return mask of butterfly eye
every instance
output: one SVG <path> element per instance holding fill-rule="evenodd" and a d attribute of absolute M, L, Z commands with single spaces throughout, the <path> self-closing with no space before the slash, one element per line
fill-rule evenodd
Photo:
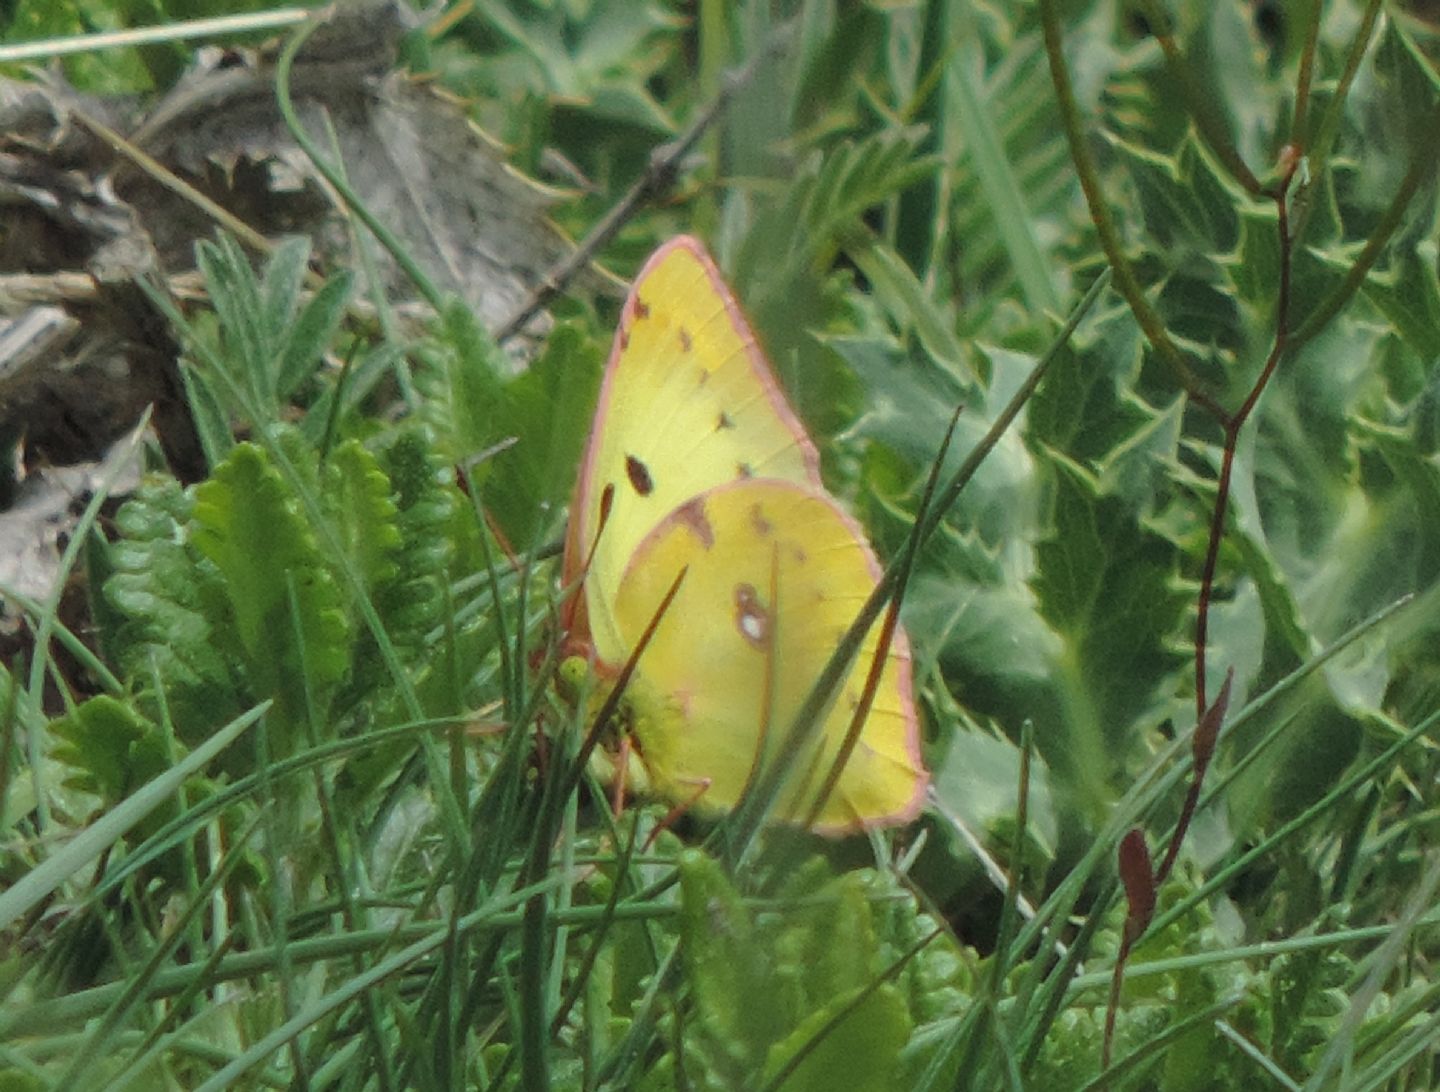
<path fill-rule="evenodd" d="M 754 586 L 746 582 L 735 586 L 735 617 L 737 629 L 746 640 L 757 648 L 767 647 L 770 628 L 770 618 L 769 613 L 761 602 Z"/>
<path fill-rule="evenodd" d="M 648 468 L 643 462 L 634 456 L 626 454 L 626 474 L 632 486 L 640 496 L 648 496 L 654 491 L 654 483 Z"/>

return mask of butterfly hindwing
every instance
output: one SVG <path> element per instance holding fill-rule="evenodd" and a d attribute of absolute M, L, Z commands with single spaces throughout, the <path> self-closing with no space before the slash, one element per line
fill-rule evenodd
<path fill-rule="evenodd" d="M 776 816 L 793 822 L 805 819 L 851 724 L 879 638 L 874 626 L 825 716 L 812 752 L 782 755 L 799 709 L 880 576 L 880 570 L 858 527 L 829 497 L 806 486 L 776 480 L 744 480 L 717 487 L 682 504 L 639 544 L 622 579 L 614 609 L 621 640 L 633 644 L 644 630 L 679 571 L 686 570 L 678 592 L 642 656 L 631 693 L 637 743 L 654 786 L 671 798 L 696 800 L 702 811 L 735 806 L 759 762 L 784 761 L 788 778 L 777 802 Z M 896 632 L 861 736 L 834 790 L 823 802 L 815 827 L 828 832 L 855 829 L 873 820 L 914 817 L 925 781 L 911 692 L 909 651 L 903 632 Z"/>

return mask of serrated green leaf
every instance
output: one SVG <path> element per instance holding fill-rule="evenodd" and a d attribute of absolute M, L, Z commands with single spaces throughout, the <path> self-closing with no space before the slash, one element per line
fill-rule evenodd
<path fill-rule="evenodd" d="M 1153 243 L 1165 248 L 1179 247 L 1204 253 L 1228 249 L 1217 245 L 1211 234 L 1211 219 L 1199 198 L 1181 179 L 1179 165 L 1175 158 L 1111 134 L 1110 143 L 1126 166 L 1138 193 L 1146 230 Z"/>
<path fill-rule="evenodd" d="M 940 448 L 956 404 L 962 397 L 949 377 L 930 367 L 917 367 L 895 342 L 876 338 L 826 337 L 822 341 L 846 362 L 863 385 L 865 413 L 851 430 L 854 436 L 883 443 L 907 460 L 917 473 L 924 473 Z M 1034 463 L 1015 432 L 1004 435 L 967 485 L 961 506 L 965 521 L 979 529 L 986 541 L 994 542 L 1020 534 L 1034 525 Z M 983 405 L 971 400 L 959 419 L 944 472 L 954 471 L 988 430 L 994 409 L 1034 360 L 1026 355 L 988 347 L 984 355 L 996 377 Z"/>
<path fill-rule="evenodd" d="M 900 322 L 913 328 L 925 349 L 939 365 L 962 381 L 970 383 L 977 379 L 953 329 L 953 316 L 942 310 L 931 301 L 913 273 L 892 249 L 872 239 L 855 241 L 846 247 L 846 252 L 864 274 L 878 300 Z"/>
<path fill-rule="evenodd" d="M 1127 750 L 1137 745 L 1136 718 L 1161 715 L 1173 675 L 1187 660 L 1170 642 L 1190 605 L 1189 592 L 1178 582 L 1174 545 L 1144 527 L 1138 514 L 1117 497 L 1103 494 L 1098 478 L 1057 454 L 1051 454 L 1055 489 L 1052 532 L 1036 546 L 1036 571 L 1030 582 L 1041 614 L 1062 637 L 1065 648 L 1056 664 L 1059 713 L 1066 725 L 1063 734 L 1040 738 L 1041 751 L 1065 782 L 1083 785 L 1078 797 L 1095 803 L 1106 797 L 1105 782 L 1127 763 Z"/>
<path fill-rule="evenodd" d="M 85 544 L 83 556 L 88 605 L 94 629 L 95 639 L 102 655 L 112 663 L 118 662 L 118 649 L 115 643 L 125 618 L 114 609 L 103 591 L 105 585 L 116 572 L 109 542 L 97 525 L 92 527 Z"/>
<path fill-rule="evenodd" d="M 1154 410 L 1133 398 L 1129 400 L 1135 418 L 1143 423 L 1123 441 L 1117 444 L 1096 464 L 1102 493 L 1119 498 L 1130 510 L 1147 513 L 1166 492 L 1166 470 L 1178 460 L 1186 407 L 1185 399 L 1177 397 L 1166 410 Z"/>
<path fill-rule="evenodd" d="M 1398 255 L 1393 267 L 1385 274 L 1371 273 L 1362 286 L 1363 294 L 1380 310 L 1410 347 L 1423 359 L 1433 359 L 1440 354 L 1440 279 L 1433 261 L 1422 261 L 1417 254 L 1407 251 Z"/>
<path fill-rule="evenodd" d="M 1207 149 L 1192 134 L 1180 145 L 1175 164 L 1177 180 L 1181 186 L 1189 190 L 1196 213 L 1204 224 L 1204 236 L 1209 242 L 1210 250 L 1215 253 L 1229 252 L 1237 245 L 1240 219 L 1239 210 L 1248 204 L 1242 192 L 1225 177 Z"/>
<path fill-rule="evenodd" d="M 173 722 L 184 740 L 192 746 L 242 708 L 233 657 L 237 656 L 229 607 L 219 589 L 213 567 L 203 563 L 187 542 L 186 529 L 192 510 L 191 498 L 173 480 L 147 483 L 117 513 L 116 522 L 120 535 L 108 551 L 114 572 L 106 581 L 102 594 L 119 621 L 107 645 L 127 680 L 145 689 L 158 682 L 165 690 Z"/>
<path fill-rule="evenodd" d="M 1099 314 L 1058 353 L 1026 411 L 1026 430 L 1029 440 L 1061 451 L 1085 465 L 1105 457 L 1118 445 L 1125 444 L 1153 415 L 1127 393 L 1133 390 L 1140 376 L 1142 357 L 1142 337 L 1128 308 L 1114 308 Z"/>
<path fill-rule="evenodd" d="M 437 448 L 450 463 L 465 466 L 497 441 L 498 410 L 502 397 L 504 367 L 502 352 L 466 307 L 456 301 L 442 316 L 434 338 L 420 353 L 423 367 L 415 379 L 427 398 L 422 411 L 434 432 Z"/>
<path fill-rule="evenodd" d="M 1252 320 L 1263 323 L 1270 315 L 1278 297 L 1280 281 L 1280 249 L 1278 231 L 1278 216 L 1273 208 L 1258 205 L 1245 208 L 1240 216 L 1238 241 L 1234 255 L 1221 261 L 1236 294 L 1250 307 Z"/>
<path fill-rule="evenodd" d="M 1402 21 L 1388 19 L 1383 21 L 1380 35 L 1374 50 L 1375 71 L 1392 106 L 1381 120 L 1387 129 L 1399 126 L 1408 150 L 1433 155 L 1433 109 L 1440 96 L 1440 80 L 1433 63 L 1419 47 Z"/>
<path fill-rule="evenodd" d="M 425 632 L 441 624 L 445 602 L 444 589 L 448 582 L 456 540 L 452 529 L 464 507 L 450 469 L 442 465 L 421 429 L 406 429 L 381 453 L 381 460 L 395 491 L 400 539 L 395 582 L 377 594 L 377 604 L 392 639 L 402 646 L 418 646 Z"/>
<path fill-rule="evenodd" d="M 266 710 L 262 707 L 250 711 L 226 725 L 192 753 L 182 758 L 67 842 L 0 895 L 0 931 L 78 874 L 156 808 L 164 806 L 188 779 L 200 772 L 254 723 Z"/>

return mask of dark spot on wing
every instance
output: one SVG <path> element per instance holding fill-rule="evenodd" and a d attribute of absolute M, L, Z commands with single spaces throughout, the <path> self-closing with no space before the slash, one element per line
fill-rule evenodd
<path fill-rule="evenodd" d="M 737 463 L 736 469 L 737 477 L 744 479 L 748 479 L 753 477 L 753 468 L 746 462 Z"/>
<path fill-rule="evenodd" d="M 678 331 L 678 335 L 683 352 L 689 353 L 694 345 L 690 334 L 684 327 L 680 327 Z"/>
<path fill-rule="evenodd" d="M 624 351 L 628 349 L 630 337 L 629 327 L 622 322 L 619 328 L 619 345 L 621 350 Z"/>
<path fill-rule="evenodd" d="M 642 320 L 647 319 L 650 315 L 650 309 L 643 299 L 637 296 L 634 304 L 634 312 L 637 320 Z"/>
<path fill-rule="evenodd" d="M 654 490 L 654 482 L 646 464 L 633 455 L 626 454 L 626 473 L 631 485 L 641 497 L 649 496 Z"/>
<path fill-rule="evenodd" d="M 744 639 L 754 647 L 762 649 L 768 646 L 770 634 L 771 621 L 769 612 L 761 601 L 753 585 L 746 583 L 736 584 L 734 591 L 735 621 L 737 630 Z"/>
<path fill-rule="evenodd" d="M 710 374 L 709 370 L 703 367 L 698 370 L 698 386 L 703 387 L 707 385 Z"/>
<path fill-rule="evenodd" d="M 734 428 L 735 424 L 729 415 L 722 411 L 719 415 L 716 427 L 718 431 L 729 430 Z"/>
<path fill-rule="evenodd" d="M 703 499 L 698 496 L 687 501 L 676 510 L 675 518 L 682 524 L 691 530 L 703 547 L 708 550 L 714 545 L 714 531 L 706 513 Z"/>
<path fill-rule="evenodd" d="M 603 529 L 609 519 L 614 499 L 614 483 L 607 483 L 602 491 L 599 507 L 599 515 L 598 528 Z"/>
<path fill-rule="evenodd" d="M 753 529 L 762 537 L 769 537 L 773 530 L 773 525 L 766 517 L 760 505 L 755 503 L 750 510 L 750 522 Z"/>

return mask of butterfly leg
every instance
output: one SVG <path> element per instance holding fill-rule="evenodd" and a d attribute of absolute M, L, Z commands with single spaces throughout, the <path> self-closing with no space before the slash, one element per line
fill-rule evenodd
<path fill-rule="evenodd" d="M 685 801 L 675 804 L 665 816 L 650 833 L 646 840 L 643 849 L 648 851 L 661 833 L 672 826 L 698 802 L 711 785 L 711 779 L 707 778 L 697 779 L 695 789 L 692 795 Z"/>
<path fill-rule="evenodd" d="M 615 778 L 612 787 L 612 813 L 618 819 L 624 811 L 626 777 L 632 751 L 632 738 L 629 732 L 621 732 L 617 757 Z"/>

